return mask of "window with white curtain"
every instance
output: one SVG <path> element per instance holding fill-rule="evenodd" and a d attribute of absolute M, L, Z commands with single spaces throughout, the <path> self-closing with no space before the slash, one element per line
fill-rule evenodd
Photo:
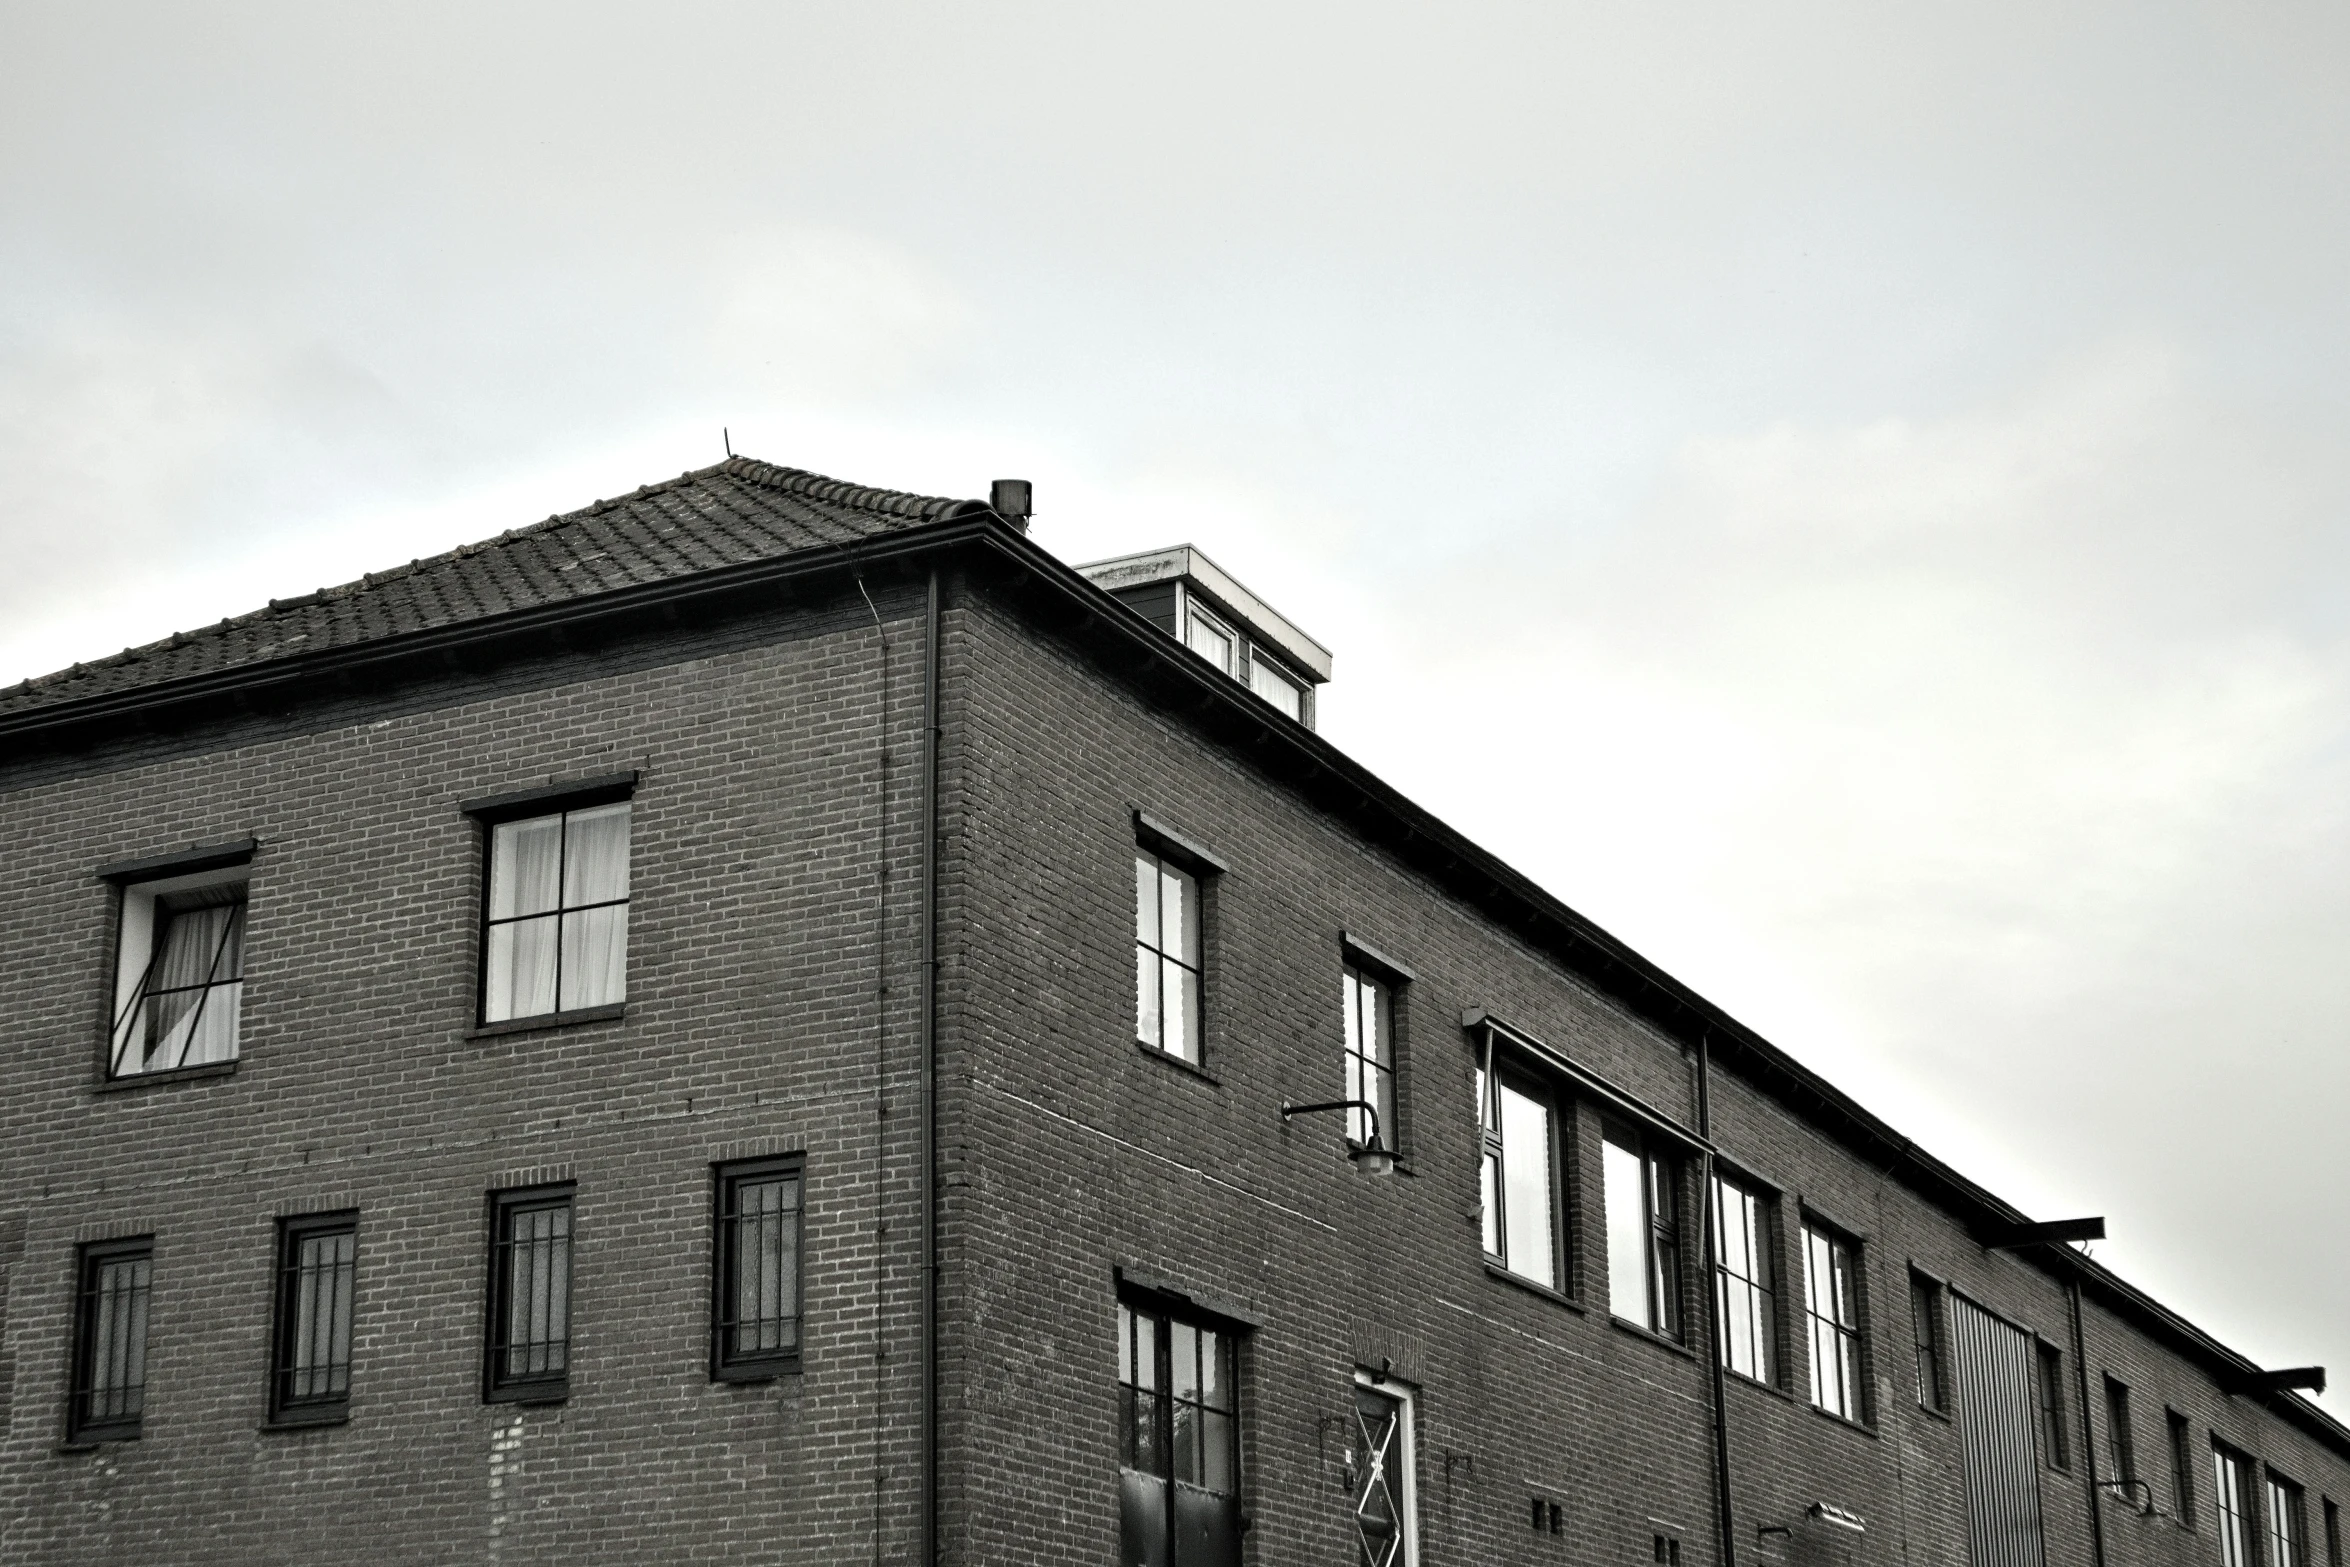
<path fill-rule="evenodd" d="M 1512 1274 L 1549 1289 L 1562 1288 L 1557 1168 L 1559 1159 L 1557 1108 L 1540 1086 L 1480 1066 L 1476 1083 L 1483 1144 L 1481 1195 L 1484 1251 L 1490 1260 Z"/>
<path fill-rule="evenodd" d="M 108 1076 L 119 1078 L 236 1060 L 241 1019 L 248 868 L 242 864 L 124 886 L 121 894 L 116 986 L 108 1061 Z"/>
<path fill-rule="evenodd" d="M 630 863 L 631 803 L 623 800 L 492 823 L 488 830 L 489 867 L 483 942 L 482 1021 L 492 1022 L 539 1017 L 613 1005 L 625 1000 Z"/>

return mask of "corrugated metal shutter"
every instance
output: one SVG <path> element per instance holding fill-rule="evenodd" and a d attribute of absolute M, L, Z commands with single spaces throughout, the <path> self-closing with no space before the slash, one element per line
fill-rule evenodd
<path fill-rule="evenodd" d="M 2046 1567 L 2036 1440 L 2038 1415 L 2034 1383 L 2034 1344 L 2028 1334 L 1953 1294 L 1951 1316 L 1955 1369 L 1954 1408 L 1962 1449 L 1973 1567 Z"/>

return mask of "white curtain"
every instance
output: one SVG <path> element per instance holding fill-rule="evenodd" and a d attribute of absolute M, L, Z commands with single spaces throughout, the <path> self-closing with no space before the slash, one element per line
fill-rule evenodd
<path fill-rule="evenodd" d="M 169 912 L 146 990 L 146 1044 L 143 1060 L 120 1062 L 119 1070 L 156 1070 L 235 1059 L 241 1010 L 242 946 L 245 906 L 241 900 Z"/>
<path fill-rule="evenodd" d="M 572 813 L 568 816 L 564 854 L 560 1010 L 571 1010 L 617 1003 L 625 998 L 627 907 L 629 893 L 629 850 L 630 806 L 625 802 Z"/>
<path fill-rule="evenodd" d="M 625 999 L 630 806 L 622 803 L 499 825 L 493 831 L 484 1015 L 488 1022 L 612 1004 Z"/>

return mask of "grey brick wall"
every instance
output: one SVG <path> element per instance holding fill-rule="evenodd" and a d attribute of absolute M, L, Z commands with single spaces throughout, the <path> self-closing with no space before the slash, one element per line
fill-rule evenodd
<path fill-rule="evenodd" d="M 17 1028 L 0 1066 L 0 1560 L 25 1561 L 918 1561 L 919 587 L 874 583 L 890 651 L 854 592 L 379 694 L 337 693 L 206 731 L 124 735 L 80 755 L 0 759 L 0 965 Z M 987 590 L 951 581 L 943 651 L 940 955 L 943 1537 L 953 1567 L 1115 1560 L 1114 1308 L 1120 1271 L 1184 1290 L 1247 1323 L 1242 1369 L 1249 1560 L 1261 1567 L 1354 1560 L 1338 1457 L 1355 1368 L 1385 1365 L 1419 1397 L 1417 1492 L 1425 1562 L 1637 1563 L 1669 1532 L 1692 1565 L 1716 1558 L 1706 1359 L 1610 1322 L 1595 1108 L 1581 1105 L 1571 1127 L 1572 1304 L 1489 1275 L 1480 1258 L 1468 1007 L 1488 1008 L 1673 1116 L 1693 1115 L 1689 1052 L 1225 744 Z M 2064 1293 L 1748 1084 L 1716 1074 L 1712 1117 L 1724 1155 L 1779 1191 L 1781 1387 L 1728 1386 L 1738 1521 L 1748 1560 L 1942 1564 L 1966 1559 L 1955 1431 L 1914 1401 L 1906 1291 L 1913 1264 L 2071 1351 Z M 557 1031 L 471 1036 L 480 846 L 460 799 L 638 768 L 628 1015 Z M 235 1075 L 98 1093 L 112 899 L 100 863 L 249 834 L 256 838 L 243 1056 Z M 2088 1369 L 2132 1384 L 2141 1468 L 2168 1501 L 2167 1404 L 2194 1419 L 2195 1527 L 2102 1502 L 2113 1567 L 2217 1560 L 2207 1445 L 2214 1431 L 2306 1485 L 2315 1563 L 2325 1496 L 2350 1497 L 2350 1466 L 2094 1306 Z M 713 1385 L 706 1374 L 710 1164 L 786 1149 L 808 1156 L 807 1367 L 765 1386 Z M 578 1183 L 574 1393 L 561 1408 L 485 1407 L 478 1394 L 487 1191 L 554 1173 Z M 284 1213 L 360 1210 L 358 1368 L 347 1426 L 262 1432 L 273 1225 Z M 1132 1041 L 1132 812 L 1170 820 L 1230 863 L 1209 895 L 1206 1071 L 1151 1057 Z M 141 1441 L 61 1448 L 74 1246 L 123 1232 L 157 1237 L 150 1407 Z M 1410 966 L 1401 1027 L 1403 1171 L 1373 1178 L 1347 1163 L 1334 1117 L 1281 1122 L 1280 1105 L 1338 1094 L 1341 931 Z M 1810 1207 L 1861 1239 L 1871 1336 L 1869 1421 L 1849 1425 L 1808 1408 L 1795 1228 Z M 2106 1449 L 2100 1406 L 2066 1470 L 2042 1474 L 2051 1564 L 2089 1560 L 2083 1439 Z M 1685 1183 L 1689 1318 L 1700 1322 L 1694 1173 Z M 1860 1537 L 1809 1522 L 1816 1501 L 1865 1517 Z M 1527 1526 L 1534 1495 L 1561 1504 L 1561 1535 Z"/>

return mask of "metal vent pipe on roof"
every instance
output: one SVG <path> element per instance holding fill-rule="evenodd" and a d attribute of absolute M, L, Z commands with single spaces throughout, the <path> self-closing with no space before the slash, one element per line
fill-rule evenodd
<path fill-rule="evenodd" d="M 990 508 L 1025 532 L 1031 512 L 1032 492 L 1030 481 L 1023 479 L 996 479 L 991 483 Z"/>

